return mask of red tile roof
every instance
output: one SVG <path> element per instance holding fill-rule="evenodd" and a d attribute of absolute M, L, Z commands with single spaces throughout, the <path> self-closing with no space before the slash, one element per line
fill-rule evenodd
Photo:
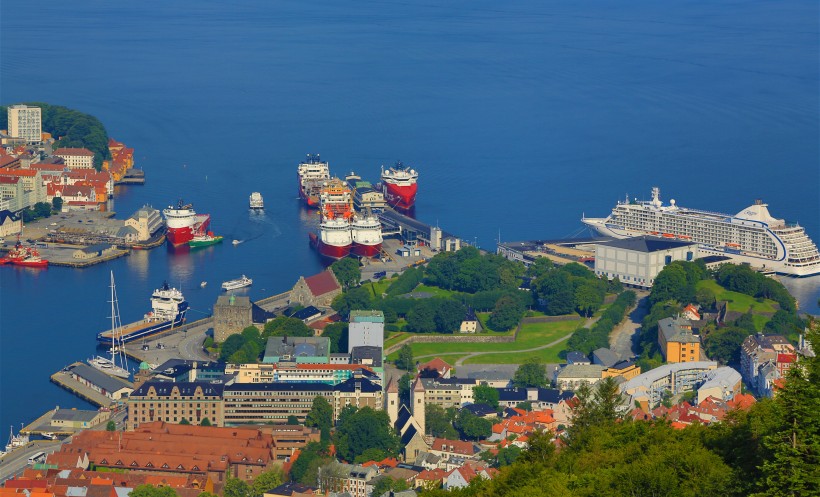
<path fill-rule="evenodd" d="M 431 450 L 471 456 L 475 454 L 476 450 L 473 443 L 459 440 L 450 440 L 439 438 L 435 438 L 431 447 Z"/>
<path fill-rule="evenodd" d="M 330 268 L 320 273 L 304 279 L 313 296 L 320 296 L 333 291 L 338 290 L 341 288 L 337 282 Z"/>
<path fill-rule="evenodd" d="M 428 370 L 428 369 L 436 371 L 443 375 L 446 374 L 447 371 L 452 369 L 452 366 L 447 363 L 439 357 L 437 357 L 432 360 L 426 363 L 422 364 L 418 366 L 418 370 L 421 371 Z"/>

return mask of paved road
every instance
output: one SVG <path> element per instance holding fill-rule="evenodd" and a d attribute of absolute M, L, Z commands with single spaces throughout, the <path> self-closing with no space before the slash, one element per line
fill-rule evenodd
<path fill-rule="evenodd" d="M 17 449 L 4 456 L 0 461 L 0 483 L 14 476 L 20 474 L 28 464 L 28 458 L 37 452 L 42 451 L 49 454 L 58 450 L 63 441 L 40 440 L 36 440 L 29 443 L 26 447 Z"/>
<path fill-rule="evenodd" d="M 609 340 L 611 350 L 621 359 L 626 360 L 635 356 L 640 352 L 637 348 L 642 321 L 648 312 L 648 293 L 644 292 L 637 292 L 638 296 L 637 306 L 630 312 L 627 318 L 623 321 L 611 332 Z"/>

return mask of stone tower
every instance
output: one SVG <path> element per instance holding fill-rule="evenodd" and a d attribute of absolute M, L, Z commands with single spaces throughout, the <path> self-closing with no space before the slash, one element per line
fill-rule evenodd
<path fill-rule="evenodd" d="M 398 388 L 396 383 L 392 377 L 386 388 L 385 407 L 385 411 L 387 412 L 391 426 L 395 426 L 398 418 L 399 406 L 399 397 Z"/>
<path fill-rule="evenodd" d="M 422 436 L 426 435 L 425 402 L 425 390 L 420 377 L 417 377 L 413 385 L 411 392 L 411 406 L 413 418 L 414 418 L 419 426 Z"/>

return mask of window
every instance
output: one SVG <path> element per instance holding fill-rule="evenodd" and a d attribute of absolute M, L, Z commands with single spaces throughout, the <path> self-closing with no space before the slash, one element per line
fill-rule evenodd
<path fill-rule="evenodd" d="M 691 251 L 687 251 L 686 258 L 687 261 L 692 261 L 693 259 L 693 252 Z"/>
<path fill-rule="evenodd" d="M 666 255 L 665 258 L 665 265 L 667 265 L 671 263 L 672 261 L 672 256 L 670 255 Z"/>

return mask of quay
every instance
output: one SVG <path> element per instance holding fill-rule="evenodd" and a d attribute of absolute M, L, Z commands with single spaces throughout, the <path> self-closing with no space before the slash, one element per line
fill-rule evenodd
<path fill-rule="evenodd" d="M 61 408 L 57 406 L 42 415 L 30 424 L 21 429 L 21 433 L 45 436 L 49 438 L 71 436 L 83 430 L 97 426 L 109 420 L 111 416 L 111 411 L 106 409 L 100 410 L 85 410 Z"/>
<path fill-rule="evenodd" d="M 432 226 L 398 212 L 391 208 L 387 208 L 378 214 L 384 236 L 398 236 L 400 240 L 406 244 L 430 247 L 432 251 L 456 251 L 461 247 L 462 241 L 456 236 L 442 230 L 436 226 Z"/>
<path fill-rule="evenodd" d="M 82 362 L 76 362 L 51 375 L 51 381 L 81 398 L 99 407 L 111 408 L 117 405 L 127 397 L 133 390 L 133 383 L 109 376 Z"/>
<path fill-rule="evenodd" d="M 131 168 L 119 180 L 115 181 L 115 185 L 141 185 L 145 184 L 145 174 L 143 170 L 135 168 Z"/>
<path fill-rule="evenodd" d="M 595 249 L 596 244 L 615 240 L 611 237 L 585 237 L 581 238 L 554 239 L 546 240 L 498 242 L 496 253 L 510 260 L 521 262 L 527 266 L 531 265 L 539 256 L 548 258 L 555 264 L 562 265 L 574 262 L 585 264 L 594 263 Z"/>

